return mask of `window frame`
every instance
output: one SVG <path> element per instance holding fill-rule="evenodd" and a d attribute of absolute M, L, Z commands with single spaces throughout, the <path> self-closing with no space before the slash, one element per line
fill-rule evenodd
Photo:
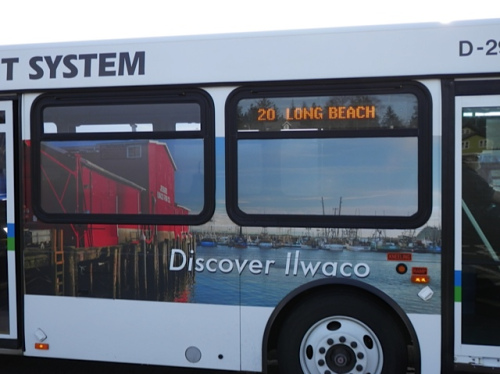
<path fill-rule="evenodd" d="M 231 92 L 226 102 L 225 142 L 226 146 L 226 209 L 229 216 L 239 226 L 282 227 L 315 227 L 404 229 L 420 227 L 430 218 L 432 207 L 432 102 L 430 93 L 424 85 L 414 81 L 377 82 L 369 83 L 342 83 L 336 84 L 329 82 L 314 84 L 302 84 L 298 82 L 277 83 L 273 85 L 242 86 Z M 329 216 L 302 214 L 256 214 L 243 212 L 238 205 L 238 141 L 252 139 L 303 139 L 307 138 L 318 139 L 388 137 L 401 137 L 416 136 L 418 143 L 417 167 L 418 205 L 416 213 L 410 216 L 349 215 Z M 418 125 L 416 129 L 385 130 L 381 129 L 317 131 L 273 131 L 239 132 L 237 126 L 237 108 L 239 101 L 243 99 L 288 98 L 312 96 L 346 96 L 395 94 L 398 93 L 416 95 L 418 106 Z"/>
<path fill-rule="evenodd" d="M 42 94 L 35 99 L 31 108 L 31 146 L 32 196 L 33 210 L 38 219 L 47 223 L 112 224 L 169 225 L 196 225 L 205 223 L 211 219 L 215 210 L 215 114 L 213 101 L 208 93 L 200 89 L 192 88 L 190 89 L 173 89 L 105 90 L 97 91 L 87 90 L 75 92 L 54 92 Z M 43 209 L 41 202 L 41 183 L 42 179 L 41 170 L 41 143 L 48 141 L 85 141 L 168 140 L 170 139 L 201 139 L 203 143 L 204 201 L 203 207 L 198 214 L 177 215 L 169 214 L 71 213 L 60 213 L 48 212 Z M 44 133 L 43 110 L 49 107 L 105 105 L 148 104 L 181 104 L 184 103 L 199 104 L 201 130 L 177 131 L 121 132 Z"/>

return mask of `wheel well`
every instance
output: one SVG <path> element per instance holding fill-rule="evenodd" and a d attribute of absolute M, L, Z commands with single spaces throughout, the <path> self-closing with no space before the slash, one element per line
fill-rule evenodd
<path fill-rule="evenodd" d="M 318 295 L 327 293 L 338 296 L 344 294 L 356 295 L 357 297 L 366 299 L 383 307 L 402 333 L 408 346 L 410 364 L 414 369 L 416 374 L 420 373 L 420 349 L 417 336 L 412 324 L 406 314 L 396 302 L 387 295 L 374 287 L 362 282 L 353 280 L 332 280 L 325 279 L 309 283 L 297 289 L 284 298 L 280 304 L 276 307 L 267 324 L 264 336 L 263 347 L 263 369 L 266 373 L 268 365 L 276 360 L 277 341 L 284 321 L 291 311 L 299 304 L 313 301 Z"/>

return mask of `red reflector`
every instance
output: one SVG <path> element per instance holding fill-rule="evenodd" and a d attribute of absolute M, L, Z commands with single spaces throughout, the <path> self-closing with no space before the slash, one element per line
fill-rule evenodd
<path fill-rule="evenodd" d="M 430 282 L 430 276 L 428 275 L 412 275 L 411 278 L 411 282 L 413 283 L 422 284 L 426 284 Z"/>
<path fill-rule="evenodd" d="M 35 349 L 40 350 L 49 350 L 49 344 L 45 343 L 35 343 Z"/>
<path fill-rule="evenodd" d="M 390 261 L 412 261 L 412 254 L 410 253 L 387 253 L 387 260 Z"/>
<path fill-rule="evenodd" d="M 412 267 L 412 274 L 417 275 L 427 275 L 428 271 L 427 267 Z"/>

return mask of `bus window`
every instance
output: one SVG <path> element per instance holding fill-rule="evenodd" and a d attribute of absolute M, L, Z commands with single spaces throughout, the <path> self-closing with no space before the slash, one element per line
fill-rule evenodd
<path fill-rule="evenodd" d="M 407 86 L 395 92 L 368 92 L 351 93 L 333 88 L 329 91 L 323 88 L 302 93 L 306 88 L 291 89 L 286 95 L 257 89 L 253 91 L 242 89 L 234 93 L 228 105 L 229 115 L 227 145 L 235 159 L 226 159 L 231 171 L 227 172 L 228 205 L 232 218 L 240 224 L 260 224 L 266 226 L 283 223 L 292 226 L 303 225 L 304 221 L 320 226 L 342 225 L 352 227 L 375 226 L 389 224 L 399 226 L 412 225 L 416 226 L 429 216 L 430 202 L 424 192 L 430 188 L 429 145 L 430 122 L 427 116 L 429 109 L 426 95 L 415 86 Z"/>
<path fill-rule="evenodd" d="M 469 344 L 495 346 L 500 344 L 500 324 L 497 317 L 500 312 L 498 297 L 499 292 L 498 283 L 500 276 L 499 268 L 500 254 L 500 238 L 498 234 L 498 228 L 500 224 L 500 159 L 500 106 L 492 107 L 462 107 L 462 252 L 462 344 Z"/>
<path fill-rule="evenodd" d="M 214 155 L 213 122 L 212 107 L 206 95 L 197 90 L 180 98 L 174 97 L 133 95 L 113 97 L 94 95 L 85 100 L 65 95 L 63 100 L 49 95 L 41 96 L 34 105 L 33 140 L 34 208 L 40 219 L 47 221 L 62 221 L 70 219 L 75 222 L 132 222 L 155 223 L 161 218 L 163 224 L 190 224 L 204 222 L 209 219 L 213 208 L 213 168 L 210 160 Z"/>

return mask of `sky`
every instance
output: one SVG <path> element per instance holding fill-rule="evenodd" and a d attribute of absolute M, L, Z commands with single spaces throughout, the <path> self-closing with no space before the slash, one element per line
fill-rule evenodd
<path fill-rule="evenodd" d="M 65 0 L 25 0 L 3 2 L 1 8 L 2 19 L 0 23 L 0 45 L 24 44 L 52 42 L 185 35 L 210 34 L 242 32 L 368 25 L 431 22 L 450 22 L 456 20 L 500 18 L 500 5 L 494 0 L 457 1 L 453 0 L 421 0 L 412 2 L 397 0 L 286 0 L 255 0 L 249 1 L 231 0 L 89 0 L 76 2 Z"/>

